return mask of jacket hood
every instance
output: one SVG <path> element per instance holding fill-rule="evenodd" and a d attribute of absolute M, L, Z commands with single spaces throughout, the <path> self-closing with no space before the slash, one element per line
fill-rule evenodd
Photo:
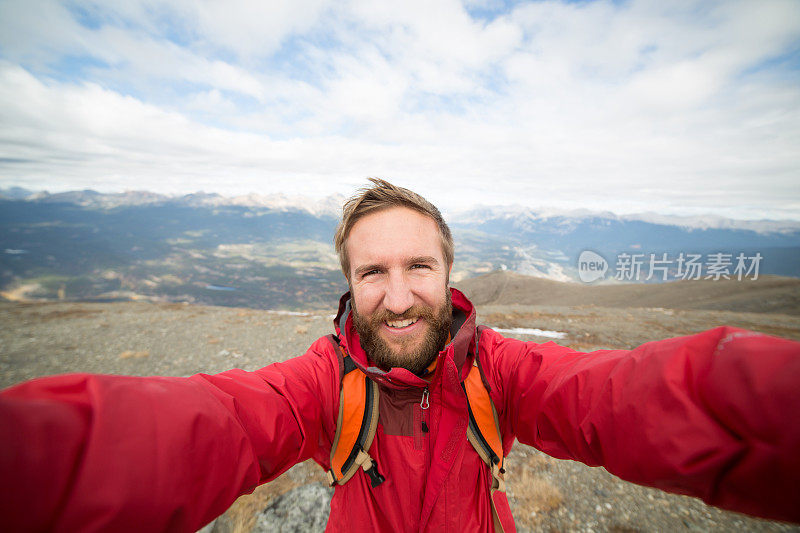
<path fill-rule="evenodd" d="M 339 309 L 333 325 L 343 347 L 350 355 L 354 363 L 373 380 L 389 387 L 397 388 L 420 387 L 428 386 L 429 382 L 406 369 L 396 367 L 386 371 L 375 366 L 361 346 L 359 336 L 353 324 L 351 309 L 351 295 L 349 291 L 340 298 Z M 453 322 L 451 328 L 451 340 L 438 354 L 435 374 L 433 380 L 439 379 L 444 360 L 451 357 L 459 371 L 462 380 L 466 377 L 465 364 L 470 357 L 471 349 L 474 345 L 476 315 L 474 307 L 464 294 L 454 288 L 449 288 L 451 294 L 453 313 Z"/>

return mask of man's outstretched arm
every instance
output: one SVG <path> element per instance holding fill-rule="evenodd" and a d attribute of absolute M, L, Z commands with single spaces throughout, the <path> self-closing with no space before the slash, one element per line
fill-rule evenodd
<path fill-rule="evenodd" d="M 252 372 L 236 370 L 213 376 L 199 375 L 187 378 L 70 375 L 39 379 L 0 392 L 0 513 L 10 531 L 54 530 L 59 531 L 194 531 L 226 510 L 236 498 L 314 454 L 331 429 L 321 426 L 331 420 L 337 371 L 329 357 L 317 354 L 312 348 L 305 356 Z"/>
<path fill-rule="evenodd" d="M 708 504 L 759 516 L 800 522 L 800 343 L 724 326 L 696 335 L 647 343 L 634 350 L 607 350 L 584 354 L 550 343 L 540 345 L 510 340 L 491 332 L 486 356 L 493 359 L 493 378 L 499 385 L 506 411 L 502 416 L 519 440 L 554 456 L 603 466 L 610 472 L 629 481 L 702 498 Z"/>

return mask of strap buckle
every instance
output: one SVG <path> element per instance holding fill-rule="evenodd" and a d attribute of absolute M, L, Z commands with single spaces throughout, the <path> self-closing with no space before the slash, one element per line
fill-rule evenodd
<path fill-rule="evenodd" d="M 374 461 L 367 453 L 360 449 L 355 461 L 359 465 L 360 465 L 364 471 L 370 478 L 372 487 L 375 488 L 384 482 L 385 478 L 378 472 L 376 463 Z"/>

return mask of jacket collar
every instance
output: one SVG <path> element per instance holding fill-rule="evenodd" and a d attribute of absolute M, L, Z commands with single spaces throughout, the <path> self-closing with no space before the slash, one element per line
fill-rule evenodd
<path fill-rule="evenodd" d="M 375 366 L 361 347 L 359 337 L 353 325 L 351 310 L 351 295 L 349 291 L 340 298 L 338 313 L 333 323 L 343 347 L 350 355 L 354 363 L 375 381 L 396 388 L 419 387 L 428 386 L 428 381 L 403 368 L 395 368 L 385 371 Z M 463 381 L 469 369 L 464 364 L 470 359 L 470 350 L 474 345 L 476 314 L 473 304 L 457 289 L 450 288 L 453 308 L 453 324 L 451 328 L 451 340 L 438 355 L 434 380 L 438 379 L 445 360 L 451 358 L 460 372 Z"/>

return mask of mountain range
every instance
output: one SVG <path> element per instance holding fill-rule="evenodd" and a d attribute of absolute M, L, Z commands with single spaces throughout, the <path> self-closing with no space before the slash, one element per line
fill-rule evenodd
<path fill-rule="evenodd" d="M 15 188 L 0 191 L 0 289 L 6 298 L 121 299 L 144 298 L 269 308 L 330 307 L 346 288 L 331 242 L 344 197 L 336 196 L 319 200 L 281 195 L 248 195 L 232 197 L 206 193 L 170 196 L 140 191 L 106 194 L 88 190 L 52 194 Z M 446 215 L 457 243 L 453 282 L 502 269 L 557 281 L 574 282 L 584 278 L 578 258 L 588 251 L 607 268 L 594 284 L 694 279 L 750 278 L 767 274 L 800 277 L 800 221 L 741 221 L 712 216 L 683 217 L 649 214 L 620 216 L 609 212 L 571 211 L 501 206 L 484 206 Z M 689 271 L 681 261 L 692 257 L 699 268 Z M 743 259 L 750 272 L 736 271 L 737 258 Z"/>

